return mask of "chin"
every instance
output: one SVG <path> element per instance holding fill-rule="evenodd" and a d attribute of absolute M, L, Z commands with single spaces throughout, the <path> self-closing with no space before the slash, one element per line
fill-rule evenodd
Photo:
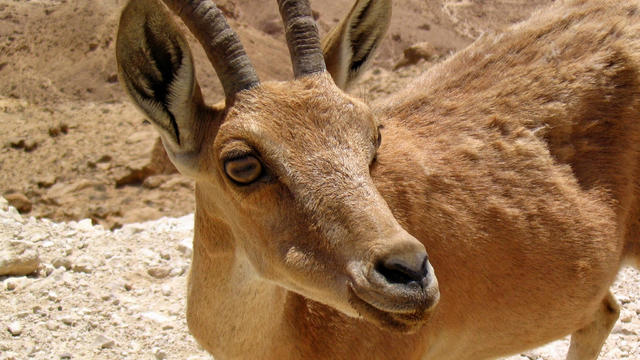
<path fill-rule="evenodd" d="M 394 311 L 383 310 L 369 303 L 362 299 L 351 289 L 350 294 L 349 302 L 351 306 L 359 315 L 363 319 L 374 324 L 383 329 L 391 331 L 405 333 L 409 334 L 417 332 L 422 326 L 428 322 L 433 312 L 439 301 L 439 293 L 434 294 L 429 300 L 421 303 L 414 309 L 394 312 Z"/>

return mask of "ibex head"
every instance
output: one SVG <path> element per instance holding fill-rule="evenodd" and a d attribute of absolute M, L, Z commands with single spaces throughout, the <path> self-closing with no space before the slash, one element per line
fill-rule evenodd
<path fill-rule="evenodd" d="M 196 224 L 196 241 L 202 242 L 212 258 L 226 252 L 238 261 L 247 261 L 257 277 L 270 280 L 285 288 L 354 316 L 358 315 L 383 326 L 408 330 L 423 321 L 439 298 L 437 283 L 423 245 L 400 226 L 374 185 L 370 174 L 381 142 L 380 122 L 364 103 L 344 93 L 330 76 L 338 77 L 341 87 L 347 86 L 370 58 L 389 22 L 391 1 L 359 1 L 349 15 L 321 46 L 308 1 L 278 0 L 296 79 L 288 82 L 260 82 L 237 37 L 214 4 L 207 0 L 191 1 L 164 0 L 166 4 L 181 17 L 203 46 L 221 81 L 226 97 L 226 106 L 206 106 L 195 78 L 192 57 L 186 41 L 177 29 L 165 7 L 156 0 L 132 0 L 123 11 L 118 35 L 117 56 L 121 79 L 134 101 L 158 128 L 168 154 L 179 170 L 196 181 L 197 218 L 208 224 Z M 332 61 L 326 66 L 324 56 Z M 205 276 L 194 272 L 191 277 Z"/>

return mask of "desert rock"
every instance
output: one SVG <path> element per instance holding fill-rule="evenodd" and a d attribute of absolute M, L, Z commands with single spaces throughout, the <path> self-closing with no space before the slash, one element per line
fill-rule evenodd
<path fill-rule="evenodd" d="M 22 193 L 14 193 L 5 195 L 5 198 L 11 206 L 15 207 L 20 213 L 29 213 L 32 208 L 32 203 L 27 196 Z"/>
<path fill-rule="evenodd" d="M 9 324 L 7 328 L 8 328 L 8 330 L 12 336 L 19 336 L 22 334 L 23 328 L 22 324 L 20 322 L 14 321 Z"/>
<path fill-rule="evenodd" d="M 37 271 L 40 261 L 37 250 L 31 242 L 11 240 L 4 235 L 0 234 L 0 276 L 5 275 L 18 276 L 31 274 Z"/>

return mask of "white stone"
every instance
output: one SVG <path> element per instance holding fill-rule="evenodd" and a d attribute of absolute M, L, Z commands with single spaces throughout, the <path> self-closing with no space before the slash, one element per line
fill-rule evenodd
<path fill-rule="evenodd" d="M 63 268 L 67 270 L 71 270 L 72 264 L 71 260 L 67 257 L 57 257 L 59 258 L 55 258 L 52 262 L 52 265 L 56 268 Z"/>
<path fill-rule="evenodd" d="M 169 275 L 172 277 L 180 276 L 181 275 L 185 273 L 186 269 L 186 267 L 184 266 L 180 266 L 172 268 Z"/>
<path fill-rule="evenodd" d="M 17 321 L 13 321 L 15 322 L 11 322 L 8 326 L 8 330 L 11 334 L 13 336 L 19 336 L 21 335 L 23 331 L 23 327 L 21 323 Z"/>
<path fill-rule="evenodd" d="M 82 255 L 75 259 L 71 267 L 74 272 L 85 273 L 92 273 L 95 266 L 92 258 L 87 255 Z"/>
<path fill-rule="evenodd" d="M 188 257 L 192 255 L 193 249 L 193 242 L 192 238 L 184 238 L 177 246 L 177 248 L 179 252 Z"/>
<path fill-rule="evenodd" d="M 622 305 L 623 305 L 627 304 L 631 302 L 631 300 L 628 296 L 624 295 L 618 295 L 617 298 L 618 302 Z"/>
<path fill-rule="evenodd" d="M 77 229 L 81 231 L 89 231 L 93 230 L 93 226 L 92 221 L 91 219 L 82 219 L 84 220 L 80 220 L 77 224 Z"/>
<path fill-rule="evenodd" d="M 48 236 L 46 233 L 40 232 L 36 232 L 32 234 L 31 233 L 30 240 L 33 242 L 39 242 L 44 240 L 48 238 Z"/>
<path fill-rule="evenodd" d="M 0 276 L 8 275 L 13 276 L 28 275 L 37 271 L 40 261 L 38 253 L 35 247 L 32 243 L 23 241 L 8 240 L 3 238 L 4 239 L 0 239 Z"/>
<path fill-rule="evenodd" d="M 16 289 L 18 287 L 18 283 L 15 279 L 9 278 L 4 281 L 5 285 L 5 288 L 10 291 L 12 291 Z"/>
<path fill-rule="evenodd" d="M 156 258 L 156 253 L 153 251 L 147 248 L 143 248 L 139 250 L 139 254 L 141 255 L 145 258 L 150 259 Z"/>
<path fill-rule="evenodd" d="M 153 266 L 149 268 L 148 267 L 147 272 L 148 274 L 157 279 L 163 279 L 167 277 L 171 274 L 172 271 L 173 270 L 165 266 Z"/>
<path fill-rule="evenodd" d="M 10 351 L 8 351 L 4 353 L 3 352 L 1 360 L 19 360 L 20 358 L 18 354 L 14 352 Z"/>
<path fill-rule="evenodd" d="M 9 206 L 8 210 L 7 211 L 8 218 L 19 223 L 24 223 L 24 219 L 23 218 L 20 214 L 16 208 Z"/>
<path fill-rule="evenodd" d="M 152 350 L 153 356 L 154 354 L 155 359 L 159 360 L 163 360 L 168 358 L 168 356 L 166 352 L 160 348 L 154 347 Z"/>
<path fill-rule="evenodd" d="M 41 267 L 39 274 L 43 277 L 47 277 L 51 275 L 55 270 L 55 268 L 53 265 L 49 264 L 43 264 Z"/>
<path fill-rule="evenodd" d="M 94 341 L 94 346 L 98 348 L 99 349 L 109 349 L 114 347 L 116 342 L 112 339 L 101 334 L 99 335 L 98 335 Z"/>
<path fill-rule="evenodd" d="M 150 311 L 148 312 L 143 312 L 141 315 L 142 317 L 155 322 L 160 323 L 165 323 L 171 321 L 172 319 L 162 314 L 156 312 Z"/>
<path fill-rule="evenodd" d="M 59 318 L 60 321 L 66 325 L 71 326 L 75 325 L 77 318 L 73 316 L 69 315 L 64 315 Z"/>
<path fill-rule="evenodd" d="M 9 207 L 8 201 L 3 197 L 0 196 L 0 210 L 5 211 L 7 211 Z"/>

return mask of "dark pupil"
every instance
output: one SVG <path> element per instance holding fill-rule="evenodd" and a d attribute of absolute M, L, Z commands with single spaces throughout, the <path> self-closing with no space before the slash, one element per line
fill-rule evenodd
<path fill-rule="evenodd" d="M 249 160 L 241 160 L 236 162 L 236 164 L 231 167 L 232 176 L 241 179 L 245 179 L 250 178 L 255 175 L 255 173 L 258 169 L 257 162 Z"/>

